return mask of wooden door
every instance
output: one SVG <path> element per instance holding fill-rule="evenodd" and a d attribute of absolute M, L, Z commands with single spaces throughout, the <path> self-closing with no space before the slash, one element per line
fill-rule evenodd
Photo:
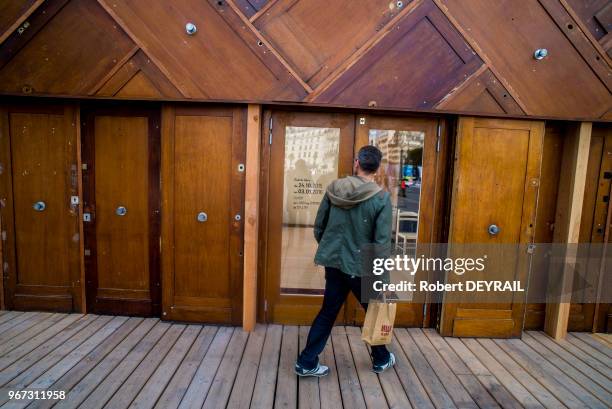
<path fill-rule="evenodd" d="M 312 113 L 275 111 L 266 113 L 265 122 L 268 126 L 264 134 L 262 168 L 264 176 L 261 201 L 262 253 L 261 259 L 265 273 L 260 281 L 262 308 L 260 315 L 264 321 L 287 324 L 310 324 L 320 309 L 325 282 L 323 267 L 314 265 L 314 257 L 317 245 L 312 228 L 318 207 L 327 186 L 334 179 L 352 174 L 354 131 L 354 115 L 348 114 Z M 336 322 L 345 323 L 343 310 Z"/>
<path fill-rule="evenodd" d="M 98 313 L 151 316 L 158 315 L 160 308 L 159 246 L 160 232 L 160 199 L 159 195 L 160 159 L 160 142 L 159 109 L 115 108 L 83 109 L 82 147 L 84 202 L 85 258 L 88 312 Z"/>
<path fill-rule="evenodd" d="M 163 300 L 162 315 L 163 319 L 224 323 L 239 325 L 242 319 L 242 276 L 244 172 L 246 123 L 244 109 L 231 107 L 169 106 L 163 108 L 162 152 L 162 211 L 162 266 Z"/>
<path fill-rule="evenodd" d="M 369 115 L 358 115 L 356 122 L 355 156 L 362 146 L 370 144 L 379 147 L 383 153 L 381 167 L 377 173 L 377 182 L 390 193 L 393 210 L 392 242 L 394 255 L 427 256 L 433 251 L 429 244 L 442 242 L 444 183 L 448 147 L 445 122 L 434 119 Z M 396 325 L 410 327 L 426 327 L 430 325 L 432 316 L 427 309 L 429 303 L 433 301 L 433 294 L 420 293 L 400 294 L 396 318 Z M 365 315 L 364 311 L 354 297 L 350 297 L 347 314 L 348 321 L 362 326 Z M 413 276 L 407 275 L 392 277 L 392 282 L 403 280 L 412 280 L 416 282 L 433 278 L 433 274 L 421 271 Z M 417 221 L 408 223 L 397 221 L 398 214 L 413 214 Z M 416 240 L 405 242 L 400 239 L 400 234 L 416 232 Z M 402 179 L 405 185 L 402 190 Z"/>
<path fill-rule="evenodd" d="M 451 272 L 447 273 L 447 282 L 452 284 L 469 280 L 519 280 L 526 284 L 529 271 L 530 256 L 525 247 L 534 240 L 536 207 L 538 194 L 544 127 L 544 122 L 472 118 L 463 117 L 459 119 L 455 159 L 453 189 L 449 233 L 450 255 L 466 257 L 466 254 L 453 254 L 454 250 L 464 245 L 477 244 L 487 251 L 502 251 L 506 257 L 503 265 L 495 263 L 497 257 L 480 273 L 473 271 L 461 276 Z M 516 293 L 508 300 L 498 301 L 488 293 L 463 292 L 450 303 L 450 294 L 445 294 L 445 303 L 442 308 L 440 331 L 442 335 L 496 337 L 519 337 L 523 327 L 525 307 L 524 298 Z M 489 233 L 492 224 L 500 228 L 497 234 Z M 480 257 L 485 254 L 467 254 Z M 519 244 L 523 247 L 512 247 Z"/>
<path fill-rule="evenodd" d="M 77 144 L 77 113 L 75 107 L 67 105 L 30 104 L 26 105 L 13 104 L 9 107 L 0 107 L 0 214 L 4 230 L 2 234 L 5 261 L 3 272 L 6 305 L 8 309 L 31 310 L 47 310 L 67 312 L 82 310 L 81 281 L 79 255 L 80 246 L 78 212 L 78 180 L 76 148 Z"/>

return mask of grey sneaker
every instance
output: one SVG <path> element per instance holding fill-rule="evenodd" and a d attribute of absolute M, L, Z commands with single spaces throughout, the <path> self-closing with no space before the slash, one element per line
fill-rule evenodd
<path fill-rule="evenodd" d="M 321 377 L 325 376 L 329 373 L 329 369 L 327 366 L 318 364 L 314 369 L 308 370 L 304 368 L 296 362 L 294 369 L 294 371 L 298 376 L 305 377 Z"/>
<path fill-rule="evenodd" d="M 389 355 L 390 353 L 389 361 L 386 363 L 382 365 L 374 365 L 372 370 L 376 373 L 381 373 L 390 368 L 394 366 L 396 362 L 396 359 L 394 354 L 390 352 Z"/>

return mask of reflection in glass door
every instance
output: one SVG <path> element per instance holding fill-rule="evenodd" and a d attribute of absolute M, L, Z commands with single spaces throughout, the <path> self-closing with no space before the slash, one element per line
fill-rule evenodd
<path fill-rule="evenodd" d="M 313 258 L 318 246 L 313 234 L 313 227 L 318 208 L 327 187 L 333 180 L 338 178 L 338 167 L 340 136 L 340 128 L 285 126 L 285 135 L 283 210 L 281 263 L 281 294 L 299 294 L 322 295 L 325 284 L 323 267 L 314 264 Z"/>
<path fill-rule="evenodd" d="M 376 175 L 376 182 L 390 193 L 393 208 L 392 241 L 394 254 L 415 257 L 427 251 L 427 244 L 438 241 L 438 226 L 440 222 L 436 215 L 442 199 L 439 193 L 443 172 L 439 168 L 445 164 L 439 159 L 437 150 L 438 120 L 429 119 L 367 115 L 359 116 L 356 128 L 355 150 L 367 143 L 376 146 L 383 152 L 383 159 L 379 170 Z M 411 293 L 398 293 L 399 301 L 395 325 L 420 327 L 429 325 L 425 310 L 427 300 L 413 298 Z M 347 319 L 357 324 L 363 323 L 364 313 L 353 297 L 347 305 Z M 411 275 L 404 272 L 390 271 L 392 282 L 413 281 L 423 278 L 421 274 Z"/>
<path fill-rule="evenodd" d="M 265 151 L 263 161 L 269 160 L 266 267 L 264 297 L 264 313 L 267 321 L 290 324 L 310 324 L 320 308 L 325 285 L 324 268 L 314 264 L 314 256 L 318 245 L 312 232 L 318 208 L 327 187 L 333 180 L 351 174 L 354 136 L 354 116 L 349 114 L 307 113 L 273 112 L 272 117 L 272 141 L 267 159 Z M 342 312 L 338 321 L 344 323 Z"/>
<path fill-rule="evenodd" d="M 423 168 L 423 150 L 425 138 L 425 132 L 417 131 L 370 129 L 368 133 L 368 143 L 377 147 L 383 152 L 383 160 L 380 168 L 376 175 L 376 182 L 390 193 L 393 210 L 393 243 L 397 253 L 415 255 L 417 242 L 420 200 L 421 187 Z"/>

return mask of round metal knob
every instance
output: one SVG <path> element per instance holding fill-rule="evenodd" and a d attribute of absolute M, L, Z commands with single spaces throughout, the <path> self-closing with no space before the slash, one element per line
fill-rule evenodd
<path fill-rule="evenodd" d="M 541 60 L 548 56 L 548 50 L 545 48 L 541 48 L 534 51 L 534 58 L 537 60 Z"/>
<path fill-rule="evenodd" d="M 116 215 L 121 216 L 122 216 L 126 215 L 127 211 L 126 207 L 122 206 L 118 206 L 120 207 L 117 207 L 116 212 L 115 210 Z"/>
<path fill-rule="evenodd" d="M 191 22 L 188 22 L 185 26 L 185 30 L 188 35 L 193 35 L 197 32 L 197 28 L 196 25 Z"/>
<path fill-rule="evenodd" d="M 491 235 L 496 235 L 500 232 L 500 228 L 496 225 L 495 224 L 491 224 L 488 228 L 488 233 Z"/>
<path fill-rule="evenodd" d="M 41 212 L 45 210 L 46 206 L 45 202 L 43 201 L 39 201 L 33 204 L 33 209 L 36 211 Z"/>
<path fill-rule="evenodd" d="M 204 212 L 199 212 L 197 216 L 197 221 L 202 223 L 207 221 L 207 214 Z"/>

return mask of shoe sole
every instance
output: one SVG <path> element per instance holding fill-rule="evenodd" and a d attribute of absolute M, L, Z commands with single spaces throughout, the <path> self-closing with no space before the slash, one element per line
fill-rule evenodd
<path fill-rule="evenodd" d="M 328 372 L 321 374 L 311 373 L 313 374 L 302 374 L 297 371 L 294 370 L 294 372 L 297 376 L 302 377 L 316 377 L 318 378 L 326 376 L 330 373 Z"/>

